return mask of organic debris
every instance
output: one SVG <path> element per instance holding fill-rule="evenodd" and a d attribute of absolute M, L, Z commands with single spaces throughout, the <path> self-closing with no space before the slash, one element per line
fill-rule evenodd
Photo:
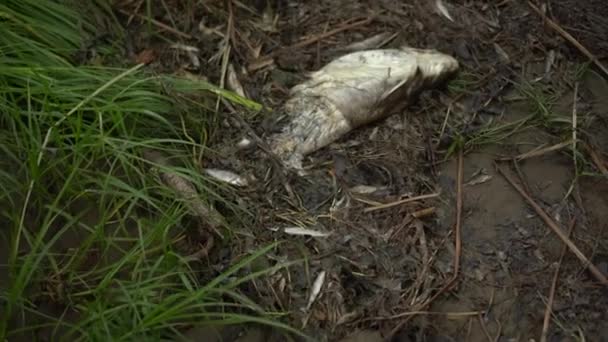
<path fill-rule="evenodd" d="M 309 297 L 306 307 L 306 310 L 310 310 L 310 309 L 315 301 L 318 297 L 325 282 L 326 275 L 326 271 L 321 271 L 317 276 L 312 286 Z"/>
<path fill-rule="evenodd" d="M 212 207 L 203 202 L 193 184 L 184 177 L 174 172 L 168 170 L 164 171 L 161 168 L 160 174 L 163 181 L 169 187 L 190 206 L 193 212 L 201 221 L 218 235 L 223 236 L 218 229 L 224 225 L 222 215 Z M 143 154 L 146 159 L 155 164 L 163 168 L 167 168 L 171 166 L 166 157 L 157 151 L 149 150 L 144 150 Z"/>
<path fill-rule="evenodd" d="M 315 230 L 305 228 L 297 227 L 289 227 L 281 229 L 286 233 L 286 234 L 291 235 L 310 236 L 311 237 L 326 237 L 330 235 L 331 233 L 322 232 Z"/>
<path fill-rule="evenodd" d="M 146 107 L 146 116 L 126 127 L 145 130 L 147 139 L 121 145 L 114 139 L 132 116 L 82 116 L 123 165 L 140 165 L 124 156 L 131 146 L 154 146 L 154 151 L 171 151 L 171 160 L 193 169 L 170 167 L 167 156 L 152 162 L 154 172 L 129 172 L 128 184 L 144 185 L 148 196 L 133 206 L 129 200 L 141 194 L 137 185 L 119 202 L 110 199 L 107 222 L 138 223 L 136 233 L 157 234 L 155 242 L 130 258 L 146 272 L 159 260 L 177 260 L 185 271 L 163 272 L 171 289 L 177 277 L 186 285 L 174 294 L 186 298 L 208 292 L 207 284 L 251 252 L 280 240 L 244 268 L 212 283 L 222 298 L 247 298 L 222 307 L 221 324 L 226 316 L 238 323 L 215 332 L 224 341 L 273 340 L 288 325 L 308 335 L 312 341 L 361 340 L 421 341 L 598 340 L 608 335 L 604 279 L 608 269 L 608 198 L 608 139 L 606 61 L 607 52 L 605 19 L 608 9 L 603 0 L 534 2 L 511 1 L 283 1 L 208 1 L 190 2 L 126 0 L 115 4 L 128 30 L 125 61 L 141 60 L 147 72 L 180 75 L 201 84 L 221 84 L 230 92 L 192 88 L 188 95 L 177 93 L 171 113 L 157 116 Z M 69 249 L 49 250 L 51 276 L 31 306 L 59 303 L 71 310 L 73 291 L 82 291 L 80 273 L 63 273 L 65 260 L 75 260 Z M 207 315 L 205 303 L 193 302 L 171 323 L 159 319 L 155 333 L 170 338 L 182 333 L 194 341 L 208 338 L 190 335 L 195 314 Z M 44 145 L 40 167 L 61 160 L 75 138 L 72 122 L 81 117 L 78 110 L 48 135 L 66 137 Z M 30 121 L 40 117 L 37 112 L 24 121 L 30 103 L 15 95 L 20 107 L 5 133 L 7 145 L 12 145 L 14 128 L 24 126 L 27 138 Z M 36 196 L 37 183 L 23 220 L 9 223 L 31 230 L 36 217 L 28 213 L 47 203 Z M 46 322 L 18 316 L 30 326 L 13 328 L 15 334 L 50 322 L 51 330 L 64 312 L 62 307 Z M 519 179 L 515 189 L 494 165 L 497 161 L 508 162 Z M 223 220 L 215 225 L 227 232 L 221 244 L 209 239 L 214 214 Z M 14 190 L 3 197 L 16 204 L 5 212 L 25 212 Z M 179 209 L 166 224 L 158 207 Z M 83 109 L 105 94 L 114 98 L 121 95 L 100 89 Z M 82 54 L 91 57 L 101 52 L 94 41 Z M 149 118 L 158 118 L 163 128 L 157 131 L 148 127 Z M 445 82 L 424 77 L 445 70 Z M 163 92 L 173 95 L 174 85 L 161 82 Z M 569 235 L 561 228 L 574 221 L 577 228 Z M 202 235 L 195 225 L 187 210 L 202 222 Z M 254 321 L 241 322 L 241 314 L 256 314 Z M 132 316 L 148 318 L 148 305 Z M 423 69 L 437 57 L 439 69 Z M 111 232 L 108 247 L 121 244 Z M 79 210 L 67 213 L 66 218 L 83 216 Z M 153 301 L 167 293 L 150 291 Z M 97 243 L 84 256 L 98 253 Z M 21 261 L 22 250 L 15 250 L 15 260 Z M 271 332 L 259 334 L 265 322 Z M 131 288 L 141 288 L 132 276 Z M 155 188 L 157 175 L 164 184 Z M 19 142 L 23 148 L 37 144 Z M 566 240 L 566 254 L 559 254 Z"/>
<path fill-rule="evenodd" d="M 454 22 L 454 20 L 450 14 L 442 0 L 435 0 L 435 5 L 439 13 L 449 20 L 453 22 Z"/>
<path fill-rule="evenodd" d="M 209 168 L 203 169 L 203 171 L 208 175 L 219 181 L 233 185 L 242 187 L 248 185 L 249 183 L 247 179 L 231 171 Z"/>

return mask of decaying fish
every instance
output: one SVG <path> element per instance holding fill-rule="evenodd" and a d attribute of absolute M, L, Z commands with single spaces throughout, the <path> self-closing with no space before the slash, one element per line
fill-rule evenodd
<path fill-rule="evenodd" d="M 210 168 L 204 169 L 205 173 L 215 179 L 222 182 L 237 186 L 247 186 L 248 184 L 247 179 L 235 173 L 230 171 Z"/>
<path fill-rule="evenodd" d="M 359 51 L 345 55 L 331 62 L 321 69 L 310 74 L 307 81 L 291 89 L 291 97 L 284 107 L 290 122 L 284 126 L 281 132 L 270 137 L 270 145 L 273 152 L 281 158 L 287 167 L 301 169 L 301 163 L 304 156 L 332 143 L 353 129 L 383 118 L 408 104 L 420 91 L 434 86 L 451 76 L 458 70 L 458 62 L 452 57 L 437 51 L 405 47 L 398 49 L 390 49 Z"/>

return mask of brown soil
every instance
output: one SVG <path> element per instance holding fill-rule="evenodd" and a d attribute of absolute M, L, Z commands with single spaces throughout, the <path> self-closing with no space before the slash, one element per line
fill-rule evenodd
<path fill-rule="evenodd" d="M 343 53 L 342 47 L 383 32 L 397 34 L 387 47 L 405 44 L 422 48 L 434 48 L 455 56 L 463 66 L 459 80 L 467 82 L 464 90 L 449 87 L 424 94 L 416 105 L 385 120 L 358 130 L 305 160 L 309 175 L 301 176 L 279 170 L 263 152 L 238 151 L 234 146 L 245 130 L 237 121 L 226 119 L 219 134 L 214 135 L 207 165 L 257 176 L 258 182 L 238 195 L 240 204 L 259 214 L 255 222 L 250 222 L 227 244 L 218 243 L 200 267 L 216 263 L 218 269 L 258 246 L 279 239 L 288 241 L 270 255 L 267 262 L 307 256 L 308 262 L 277 273 L 242 290 L 263 305 L 289 313 L 288 322 L 320 341 L 337 341 L 351 334 L 349 341 L 526 341 L 540 338 L 546 302 L 563 244 L 495 168 L 494 161 L 570 139 L 574 84 L 578 83 L 577 105 L 579 130 L 578 173 L 574 168 L 571 146 L 518 162 L 518 173 L 511 163 L 500 164 L 515 177 L 521 177 L 531 195 L 564 230 L 576 219 L 571 240 L 608 276 L 608 178 L 599 171 L 581 142 L 588 142 L 601 160 L 608 161 L 608 81 L 593 67 L 580 76 L 579 71 L 586 58 L 553 31 L 543 28 L 542 19 L 523 1 L 445 1 L 455 23 L 435 13 L 431 1 L 280 1 L 269 1 L 278 17 L 275 27 L 260 13 L 260 1 L 238 2 L 203 1 L 197 6 L 165 0 L 175 10 L 170 14 L 192 38 L 187 40 L 167 31 L 167 38 L 200 48 L 201 68 L 190 67 L 188 58 L 140 36 L 136 19 L 133 23 L 135 57 L 148 50 L 152 68 L 172 72 L 188 71 L 217 83 L 221 80 L 220 36 L 229 31 L 225 23 L 232 17 L 230 58 L 249 97 L 275 110 L 242 117 L 262 139 L 269 133 L 287 95 L 287 90 L 306 74 Z M 607 337 L 608 301 L 606 290 L 569 251 L 562 261 L 548 337 L 550 341 L 601 341 Z M 551 116 L 561 120 L 532 122 L 506 137 L 480 144 L 465 144 L 461 267 L 455 286 L 429 301 L 454 275 L 457 159 L 448 153 L 456 140 L 477 137 L 486 129 L 516 122 L 539 110 L 537 105 L 522 97 L 517 85 L 526 83 L 555 95 Z M 599 57 L 607 57 L 605 17 L 608 13 L 606 1 L 579 2 L 565 0 L 554 1 L 550 13 Z M 226 341 L 281 341 L 282 337 L 259 328 L 239 327 L 221 330 Z M 313 238 L 290 236 L 268 228 L 299 225 L 332 233 L 329 237 Z M 376 203 L 390 203 L 409 196 L 438 193 L 436 198 L 365 212 Z M 324 270 L 326 278 L 318 298 L 309 310 L 305 309 L 315 277 Z M 214 340 L 205 328 L 184 332 L 193 340 Z M 348 190 L 360 185 L 374 186 L 378 191 L 370 195 L 356 194 Z M 318 36 L 367 18 L 372 19 L 317 40 Z M 170 22 L 159 4 L 155 18 L 161 22 Z M 549 73 L 545 73 L 546 60 L 554 53 L 555 59 Z M 449 105 L 451 109 L 444 134 L 440 134 Z M 135 11 L 128 0 L 122 11 Z M 202 19 L 207 31 L 198 31 Z M 228 118 L 239 115 L 226 110 Z"/>
<path fill-rule="evenodd" d="M 475 1 L 449 6 L 455 24 L 436 14 L 428 2 L 319 1 L 282 3 L 276 32 L 258 32 L 249 25 L 262 19 L 235 10 L 235 30 L 261 48 L 261 56 L 272 56 L 269 66 L 239 76 L 251 97 L 276 109 L 286 97 L 286 90 L 307 71 L 314 70 L 342 53 L 339 48 L 382 32 L 398 34 L 388 46 L 408 45 L 435 48 L 456 56 L 471 79 L 465 93 L 441 90 L 424 95 L 416 106 L 383 122 L 359 130 L 308 159 L 309 176 L 290 175 L 288 179 L 299 201 L 288 198 L 281 181 L 258 188 L 260 221 L 250 230 L 253 237 L 243 244 L 252 245 L 279 238 L 293 243 L 276 252 L 276 258 L 306 256 L 311 259 L 306 267 L 262 281 L 280 295 L 258 291 L 258 295 L 290 314 L 290 322 L 320 340 L 336 341 L 358 330 L 349 340 L 441 341 L 526 341 L 539 338 L 554 270 L 563 245 L 519 195 L 494 168 L 494 160 L 563 142 L 571 136 L 570 124 L 529 125 L 494 143 L 468 146 L 464 160 L 464 197 L 461 268 L 456 285 L 423 307 L 453 274 L 456 185 L 456 160 L 445 153 L 459 132 L 473 137 L 486 127 L 497 127 L 523 118 L 536 110 L 533 103 L 522 99 L 514 84 L 531 83 L 555 96 L 551 117 L 571 120 L 574 82 L 579 82 L 577 105 L 581 140 L 590 142 L 605 159 L 608 131 L 607 82 L 592 70 L 579 78 L 574 70 L 586 60 L 554 32 L 543 28 L 541 18 L 525 4 L 509 0 L 496 5 Z M 570 147 L 519 162 L 519 173 L 533 197 L 564 228 L 576 218 L 572 241 L 606 273 L 606 245 L 607 182 L 589 162 L 580 167 L 576 178 Z M 571 253 L 566 253 L 561 268 L 548 338 L 552 341 L 589 339 L 596 342 L 608 335 L 602 322 L 606 320 L 607 294 Z M 576 23 L 576 36 L 601 58 L 605 52 L 603 27 L 598 27 L 593 7 L 605 11 L 608 6 L 596 3 L 568 12 L 573 3 L 559 0 L 552 9 L 557 22 L 588 18 Z M 328 238 L 289 237 L 268 231 L 270 227 L 289 226 L 302 221 L 306 227 L 334 233 Z M 370 201 L 385 203 L 410 195 L 438 192 L 441 197 L 366 213 Z M 321 294 L 310 311 L 304 311 L 313 279 L 323 270 L 328 273 Z M 373 15 L 372 21 L 301 47 L 298 43 Z M 259 65 L 260 58 L 253 58 L 243 45 L 235 54 L 233 62 L 245 68 Z M 241 172 L 263 175 L 259 161 L 236 155 Z M 376 186 L 380 190 L 372 196 L 354 195 L 347 190 L 358 185 Z M 261 137 L 268 132 L 274 113 L 268 119 L 250 122 Z M 445 135 L 439 134 L 449 104 L 453 108 Z M 545 76 L 545 62 L 553 52 L 557 58 Z M 433 207 L 433 214 L 419 219 L 411 216 Z M 255 330 L 251 342 L 269 338 Z"/>

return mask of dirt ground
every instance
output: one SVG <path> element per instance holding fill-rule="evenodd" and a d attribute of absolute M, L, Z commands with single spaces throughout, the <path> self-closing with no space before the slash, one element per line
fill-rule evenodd
<path fill-rule="evenodd" d="M 135 18 L 130 23 L 134 41 L 127 50 L 134 60 L 151 62 L 150 67 L 166 72 L 187 73 L 223 84 L 222 58 L 228 56 L 247 95 L 271 110 L 255 113 L 226 110 L 205 161 L 206 165 L 253 176 L 258 180 L 236 196 L 234 201 L 256 213 L 258 218 L 237 232 L 228 243 L 218 242 L 199 266 L 209 278 L 247 252 L 274 240 L 286 240 L 256 270 L 274 262 L 306 257 L 307 261 L 257 281 L 243 291 L 262 305 L 288 314 L 286 321 L 320 341 L 531 341 L 539 338 L 556 267 L 560 267 L 548 336 L 549 341 L 600 341 L 608 339 L 608 296 L 605 288 L 572 252 L 562 252 L 564 244 L 497 169 L 501 168 L 518 182 L 564 231 L 587 258 L 608 277 L 608 80 L 581 52 L 543 22 L 543 18 L 524 1 L 445 1 L 453 22 L 438 14 L 432 1 L 344 0 L 290 1 L 262 1 L 165 1 L 172 12 L 155 5 L 157 23 L 176 22 L 178 27 L 165 32 L 169 39 L 199 48 L 200 66 L 196 67 L 187 54 L 145 37 L 145 26 Z M 410 46 L 436 49 L 455 56 L 462 66 L 459 76 L 445 87 L 424 93 L 416 105 L 356 132 L 305 159 L 306 176 L 283 171 L 260 149 L 244 150 L 234 147 L 244 136 L 266 137 L 273 129 L 289 88 L 332 59 L 347 52 L 346 46 L 380 34 L 388 39 L 384 47 Z M 584 2 L 552 1 L 547 13 L 602 61 L 608 57 L 608 4 L 601 0 Z M 283 335 L 257 327 L 231 327 L 219 331 L 224 341 L 282 341 Z M 463 185 L 460 230 L 461 249 L 455 249 L 458 193 L 458 146 L 463 147 Z M 296 226 L 331 233 L 322 237 L 291 236 L 275 229 Z M 183 331 L 193 341 L 213 340 L 208 329 L 192 329 Z M 322 272 L 325 276 L 317 300 L 308 306 L 312 285 Z M 123 14 L 140 12 L 139 1 L 124 1 L 119 7 Z M 577 145 L 572 145 L 573 107 L 576 111 Z M 512 159 L 529 151 L 542 151 L 536 156 Z M 461 261 L 455 278 L 454 259 Z M 428 194 L 421 200 L 401 200 Z"/>
<path fill-rule="evenodd" d="M 202 50 L 202 67 L 192 68 L 184 56 L 159 54 L 152 65 L 174 71 L 180 68 L 221 83 L 222 37 L 230 36 L 230 60 L 247 95 L 273 110 L 255 116 L 238 112 L 260 138 L 268 135 L 291 86 L 332 59 L 346 52 L 348 45 L 382 33 L 391 38 L 384 47 L 403 45 L 437 49 L 455 56 L 461 64 L 460 76 L 446 87 L 425 93 L 413 108 L 355 132 L 306 159 L 306 177 L 279 171 L 260 151 L 241 151 L 233 147 L 247 129 L 230 119 L 214 141 L 208 164 L 255 176 L 259 181 L 241 195 L 241 203 L 258 213 L 259 219 L 227 246 L 217 246 L 210 256 L 211 263 L 228 263 L 243 252 L 277 239 L 288 239 L 269 259 L 309 258 L 307 263 L 260 281 L 249 292 L 263 304 L 289 313 L 289 322 L 320 341 L 382 341 L 527 341 L 539 338 L 555 268 L 560 266 L 548 341 L 600 341 L 608 337 L 606 290 L 571 252 L 564 253 L 561 241 L 497 170 L 497 165 L 519 180 L 532 197 L 564 231 L 572 224 L 571 240 L 604 274 L 608 274 L 608 245 L 606 235 L 608 216 L 608 179 L 600 174 L 608 152 L 608 83 L 599 70 L 588 66 L 585 56 L 543 22 L 542 17 L 526 3 L 517 1 L 445 3 L 455 22 L 439 15 L 430 1 L 278 1 L 241 3 L 204 2 L 194 8 L 177 8 L 172 14 L 195 39 L 193 44 Z M 600 59 L 608 57 L 605 19 L 608 6 L 601 1 L 581 3 L 554 0 L 547 13 Z M 461 251 L 455 250 L 458 157 L 452 152 L 459 141 L 464 149 L 461 236 Z M 281 340 L 281 336 L 258 328 L 241 327 L 222 330 L 224 340 L 245 341 Z M 318 238 L 287 235 L 271 228 L 297 226 L 332 233 Z M 318 299 L 307 310 L 307 304 L 314 281 L 324 271 L 325 277 Z M 572 136 L 573 107 L 577 113 L 578 150 L 568 142 Z M 426 193 L 429 198 L 398 205 L 383 205 Z M 460 268 L 452 287 L 442 289 L 454 277 L 454 259 L 459 256 Z M 187 331 L 192 340 L 204 340 L 205 331 Z M 541 154 L 509 162 L 513 157 L 536 150 Z M 141 41 L 135 52 L 154 48 Z M 157 19 L 164 23 L 169 14 L 158 13 Z M 563 143 L 554 150 L 545 149 Z"/>

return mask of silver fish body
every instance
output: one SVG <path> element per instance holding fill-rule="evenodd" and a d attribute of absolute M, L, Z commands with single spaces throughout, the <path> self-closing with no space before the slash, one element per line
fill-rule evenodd
<path fill-rule="evenodd" d="M 269 138 L 272 151 L 280 157 L 288 167 L 300 169 L 303 156 L 322 148 L 337 140 L 353 129 L 383 118 L 394 111 L 398 107 L 405 106 L 421 91 L 433 86 L 454 74 L 459 68 L 458 62 L 451 56 L 432 50 L 427 50 L 406 47 L 399 49 L 387 49 L 360 51 L 345 55 L 331 62 L 319 70 L 310 74 L 307 81 L 292 88 L 290 99 L 286 102 L 285 107 L 289 122 L 280 133 Z"/>

